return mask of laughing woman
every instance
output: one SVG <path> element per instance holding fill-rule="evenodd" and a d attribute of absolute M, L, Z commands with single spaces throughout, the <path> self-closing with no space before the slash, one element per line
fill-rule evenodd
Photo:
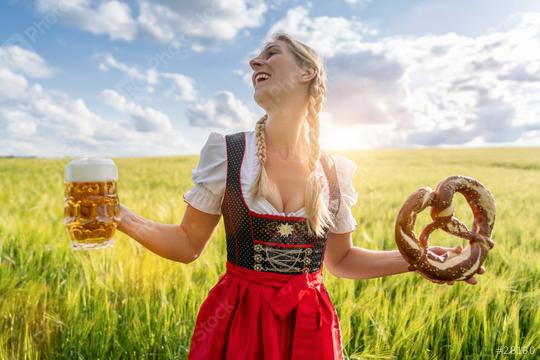
<path fill-rule="evenodd" d="M 192 173 L 195 186 L 183 196 L 188 208 L 180 225 L 159 224 L 140 217 L 122 206 L 119 229 L 159 255 L 183 263 L 190 263 L 199 257 L 223 214 L 227 243 L 226 270 L 201 306 L 191 341 L 189 359 L 342 359 L 342 338 L 337 314 L 322 281 L 323 262 L 331 273 L 340 278 L 365 279 L 408 272 L 408 264 L 397 250 L 376 251 L 353 247 L 351 235 L 357 224 L 350 210 L 358 198 L 352 184 L 356 166 L 354 162 L 344 156 L 333 156 L 321 150 L 319 143 L 319 114 L 326 90 L 326 73 L 321 59 L 313 49 L 284 33 L 277 33 L 258 56 L 249 61 L 253 72 L 254 99 L 265 112 L 253 130 L 226 135 L 215 132 L 211 133 L 201 151 L 199 163 Z M 452 249 L 438 248 L 440 254 Z M 473 285 L 477 281 L 472 278 L 467 281 Z"/>

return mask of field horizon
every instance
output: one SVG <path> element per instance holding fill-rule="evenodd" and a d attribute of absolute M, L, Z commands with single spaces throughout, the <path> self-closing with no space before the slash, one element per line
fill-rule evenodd
<path fill-rule="evenodd" d="M 540 146 L 522 146 L 516 145 L 510 146 L 488 145 L 475 147 L 453 146 L 433 146 L 411 147 L 404 147 L 400 148 L 390 147 L 355 149 L 327 149 L 331 153 L 371 152 L 400 151 L 412 151 L 435 150 L 483 150 L 487 149 L 500 150 L 508 149 L 509 150 L 539 150 Z M 25 159 L 64 160 L 77 158 L 85 156 L 49 156 L 25 155 L 0 155 L 0 159 Z M 182 157 L 199 156 L 199 153 L 188 153 L 186 154 L 162 155 L 134 156 L 110 156 L 110 158 L 119 159 L 137 159 L 160 158 Z M 106 156 L 94 156 L 96 157 L 104 157 Z"/>

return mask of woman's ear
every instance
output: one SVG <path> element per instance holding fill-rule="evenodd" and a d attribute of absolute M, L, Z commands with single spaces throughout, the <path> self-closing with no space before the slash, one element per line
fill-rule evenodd
<path fill-rule="evenodd" d="M 316 75 L 317 72 L 315 68 L 311 67 L 308 68 L 302 71 L 301 80 L 307 82 L 311 81 Z"/>

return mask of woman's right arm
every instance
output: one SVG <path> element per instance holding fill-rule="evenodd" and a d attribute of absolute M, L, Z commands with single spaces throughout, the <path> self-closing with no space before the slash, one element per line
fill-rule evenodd
<path fill-rule="evenodd" d="M 135 240 L 154 253 L 165 258 L 187 264 L 197 259 L 212 236 L 218 224 L 221 215 L 216 215 L 203 212 L 195 208 L 188 204 L 181 223 L 179 224 L 165 224 L 152 221 L 134 213 L 121 204 L 120 209 L 120 216 L 121 220 L 118 229 Z"/>

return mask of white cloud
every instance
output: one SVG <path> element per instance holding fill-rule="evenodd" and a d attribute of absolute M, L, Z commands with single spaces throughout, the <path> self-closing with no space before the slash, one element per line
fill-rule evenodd
<path fill-rule="evenodd" d="M 243 69 L 235 69 L 234 68 L 233 73 L 241 77 L 243 82 L 248 86 L 251 88 L 252 88 L 252 73 L 251 71 L 247 71 Z"/>
<path fill-rule="evenodd" d="M 78 0 L 74 1 L 62 0 L 37 0 L 37 8 L 43 15 L 52 14 L 59 17 L 67 24 L 95 34 L 107 34 L 110 38 L 114 40 L 118 39 L 127 41 L 131 41 L 137 36 L 136 21 L 132 18 L 130 6 L 122 2 L 114 0 L 100 1 L 96 7 L 94 1 L 86 0 Z"/>
<path fill-rule="evenodd" d="M 55 70 L 46 64 L 42 57 L 32 51 L 16 46 L 6 46 L 4 47 L 0 47 L 0 67 L 11 70 L 11 71 L 20 72 L 26 75 L 36 78 L 44 78 L 53 77 Z"/>
<path fill-rule="evenodd" d="M 107 89 L 100 92 L 100 97 L 104 103 L 114 108 L 119 111 L 130 115 L 134 122 L 135 128 L 138 131 L 146 132 L 163 131 L 167 131 L 172 129 L 172 125 L 167 115 L 157 110 L 150 107 L 144 107 L 129 101 L 124 97 L 113 90 Z"/>
<path fill-rule="evenodd" d="M 0 64 L 0 155 L 67 156 L 122 156 L 167 155 L 180 154 L 188 149 L 181 132 L 172 127 L 167 115 L 155 109 L 137 105 L 114 93 L 105 93 L 112 104 L 121 111 L 132 117 L 133 121 L 105 118 L 89 109 L 83 99 L 72 97 L 60 91 L 44 89 L 40 84 L 32 83 L 20 72 L 11 71 L 5 64 Z"/>
<path fill-rule="evenodd" d="M 516 143 L 525 146 L 538 146 L 540 143 L 540 129 L 535 129 L 537 130 L 533 130 L 525 131 L 517 141 Z"/>
<path fill-rule="evenodd" d="M 537 139 L 535 131 L 540 128 L 540 82 L 540 14 L 532 13 L 522 14 L 518 23 L 507 29 L 501 29 L 477 36 L 459 36 L 454 33 L 420 36 L 390 36 L 371 41 L 366 36 L 376 33 L 356 20 L 336 17 L 310 17 L 306 8 L 296 6 L 268 30 L 267 37 L 277 30 L 286 31 L 313 47 L 324 57 L 328 70 L 328 93 L 324 110 L 330 113 L 336 127 L 363 128 L 375 134 L 374 146 L 386 146 L 499 143 L 518 142 L 527 134 L 528 139 Z"/>
<path fill-rule="evenodd" d="M 176 100 L 183 101 L 188 101 L 188 102 L 196 100 L 196 92 L 194 82 L 194 80 L 188 76 L 182 74 L 176 73 L 163 72 L 158 75 L 164 78 L 170 79 L 176 85 L 176 89 L 180 92 L 174 92 L 173 96 Z"/>
<path fill-rule="evenodd" d="M 151 4 L 142 0 L 139 4 L 140 8 L 140 13 L 137 21 L 143 30 L 156 39 L 162 42 L 168 42 L 173 40 L 176 34 L 173 27 L 169 24 L 174 22 L 175 15 L 172 12 L 166 5 L 156 4 Z"/>
<path fill-rule="evenodd" d="M 140 8 L 140 14 L 138 18 L 138 22 L 142 29 L 156 39 L 162 42 L 168 42 L 177 37 L 187 37 L 195 41 L 194 49 L 199 51 L 216 40 L 229 40 L 234 38 L 241 29 L 259 27 L 263 21 L 263 16 L 267 9 L 264 1 L 255 0 L 246 2 L 242 1 L 232 1 L 226 2 L 214 0 L 194 1 L 184 1 L 162 0 L 150 2 L 142 0 L 139 2 Z"/>
<path fill-rule="evenodd" d="M 388 39 L 384 44 L 388 54 L 406 67 L 406 74 L 400 81 L 409 94 L 407 107 L 414 115 L 413 122 L 405 122 L 396 127 L 401 128 L 411 128 L 407 136 L 408 141 L 423 145 L 446 144 L 463 144 L 479 139 L 486 143 L 504 143 L 517 141 L 521 133 L 540 127 L 540 109 L 532 104 L 538 100 L 537 92 L 532 89 L 539 86 L 534 74 L 540 54 L 540 43 L 537 38 L 540 33 L 540 21 L 533 23 L 523 17 L 521 22 L 512 28 L 475 37 L 460 37 L 453 34 L 429 37 Z M 509 69 L 528 69 L 517 73 Z M 400 54 L 405 53 L 413 54 L 407 58 Z"/>
<path fill-rule="evenodd" d="M 353 53 L 361 48 L 363 38 L 367 36 L 372 36 L 378 33 L 376 29 L 366 25 L 360 21 L 347 19 L 342 17 L 336 17 L 322 16 L 310 17 L 308 8 L 299 6 L 288 10 L 284 18 L 279 20 L 271 26 L 266 35 L 266 41 L 270 38 L 273 33 L 280 31 L 284 31 L 293 35 L 300 40 L 308 44 L 312 47 L 324 57 L 332 57 L 339 53 Z"/>
<path fill-rule="evenodd" d="M 14 73 L 8 69 L 0 67 L 0 105 L 2 99 L 18 99 L 24 97 L 26 91 L 28 86 L 28 82 L 24 76 L 19 74 Z"/>
<path fill-rule="evenodd" d="M 345 2 L 346 3 L 352 7 L 359 8 L 361 8 L 367 6 L 373 0 L 344 0 Z"/>
<path fill-rule="evenodd" d="M 178 101 L 186 101 L 190 102 L 196 100 L 197 94 L 194 80 L 190 77 L 183 74 L 170 72 L 161 72 L 152 67 L 145 70 L 140 70 L 135 66 L 130 66 L 117 60 L 110 54 L 106 54 L 103 60 L 98 66 L 100 70 L 107 71 L 112 68 L 122 72 L 129 78 L 119 82 L 120 86 L 128 89 L 131 92 L 137 91 L 138 85 L 132 81 L 140 82 L 144 84 L 146 92 L 153 93 L 156 89 L 156 87 L 162 84 L 162 79 L 167 79 L 172 86 L 165 90 L 164 94 Z"/>
<path fill-rule="evenodd" d="M 187 115 L 190 125 L 194 126 L 205 127 L 240 128 L 245 128 L 251 126 L 255 117 L 248 108 L 244 106 L 240 100 L 236 99 L 234 95 L 228 91 L 220 91 L 207 101 L 194 103 L 189 106 L 187 110 Z"/>
<path fill-rule="evenodd" d="M 131 79 L 139 81 L 146 85 L 150 84 L 160 86 L 164 78 L 175 86 L 164 90 L 164 94 L 178 101 L 182 101 L 187 103 L 186 115 L 191 126 L 204 127 L 215 127 L 232 128 L 249 126 L 254 117 L 247 107 L 229 91 L 219 91 L 211 98 L 207 100 L 198 98 L 194 80 L 190 77 L 182 74 L 169 72 L 161 72 L 153 68 L 143 71 L 134 66 L 127 65 L 115 59 L 112 55 L 108 54 L 99 65 L 100 69 L 106 71 L 111 68 L 117 69 L 124 73 Z M 110 89 L 102 92 L 101 97 L 104 102 L 122 112 L 129 114 L 135 121 L 139 130 L 156 128 L 160 128 L 155 122 L 156 112 L 144 111 L 142 107 L 129 101 L 117 91 Z M 131 92 L 137 92 L 136 86 L 121 86 Z M 148 73 L 152 70 L 152 82 L 149 81 Z"/>
<path fill-rule="evenodd" d="M 7 120 L 6 127 L 7 130 L 10 135 L 17 136 L 22 136 L 35 135 L 37 128 L 36 120 L 23 111 L 17 110 L 5 110 L 1 112 L 1 117 Z"/>
<path fill-rule="evenodd" d="M 158 0 L 154 1 L 138 0 L 138 17 L 134 18 L 130 7 L 126 2 L 117 0 L 36 0 L 36 8 L 44 16 L 48 16 L 56 22 L 58 18 L 65 24 L 97 35 L 106 34 L 113 40 L 131 41 L 135 39 L 139 29 L 160 42 L 190 42 L 193 51 L 200 52 L 209 49 L 216 49 L 219 41 L 234 39 L 241 30 L 260 27 L 264 20 L 264 15 L 268 8 L 264 0 L 236 1 L 225 2 L 217 0 L 192 1 L 184 0 Z"/>
<path fill-rule="evenodd" d="M 380 124 L 404 121 L 412 116 L 404 104 L 406 93 L 399 80 L 405 72 L 404 66 L 387 58 L 382 54 L 367 50 L 368 51 L 360 51 L 355 54 L 345 54 L 329 59 L 327 63 L 328 69 L 327 99 L 326 110 L 333 113 L 335 121 L 343 125 L 360 124 Z"/>
<path fill-rule="evenodd" d="M 133 79 L 144 81 L 151 84 L 155 84 L 156 80 L 154 75 L 155 70 L 151 68 L 144 72 L 139 70 L 134 66 L 129 66 L 117 60 L 110 54 L 105 54 L 103 61 L 99 65 L 99 70 L 106 71 L 112 68 L 120 71 L 124 73 Z"/>

